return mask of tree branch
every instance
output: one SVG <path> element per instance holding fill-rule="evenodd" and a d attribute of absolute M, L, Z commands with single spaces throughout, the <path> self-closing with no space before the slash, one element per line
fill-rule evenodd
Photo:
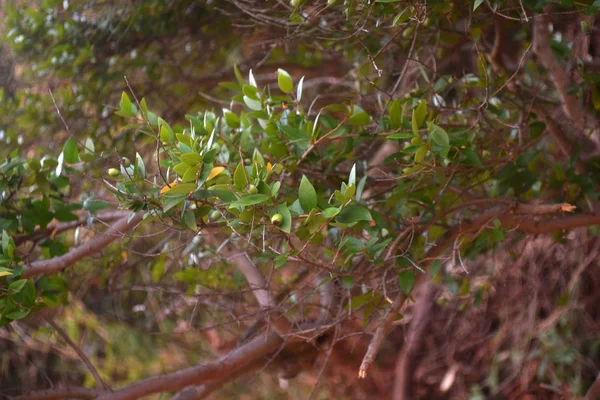
<path fill-rule="evenodd" d="M 220 252 L 226 259 L 236 266 L 239 271 L 244 275 L 248 283 L 261 308 L 266 311 L 274 330 L 282 337 L 286 337 L 292 330 L 292 324 L 287 318 L 278 311 L 278 305 L 265 280 L 260 271 L 251 260 L 246 252 L 240 252 L 232 243 L 228 243 L 221 247 Z"/>
<path fill-rule="evenodd" d="M 88 215 L 82 215 L 78 220 L 50 225 L 43 231 L 38 228 L 32 234 L 20 236 L 13 236 L 13 240 L 17 246 L 27 241 L 37 241 L 47 237 L 67 231 L 86 224 L 88 219 Z M 94 220 L 106 222 L 126 217 L 132 213 L 129 211 L 118 210 L 114 211 L 110 211 L 91 216 Z"/>
<path fill-rule="evenodd" d="M 412 364 L 415 359 L 416 354 L 422 346 L 425 331 L 431 319 L 431 312 L 435 290 L 432 281 L 427 281 L 422 285 L 418 300 L 419 302 L 415 311 L 406 336 L 406 340 L 398 357 L 396 363 L 393 396 L 394 400 L 411 399 L 411 388 L 410 384 L 412 375 L 414 369 Z"/>
<path fill-rule="evenodd" d="M 259 362 L 254 362 L 246 367 L 238 370 L 226 376 L 199 386 L 189 387 L 181 391 L 171 398 L 170 400 L 199 400 L 204 398 L 220 388 L 226 383 L 251 372 L 259 369 L 263 364 Z"/>
<path fill-rule="evenodd" d="M 44 316 L 44 318 L 55 330 L 72 349 L 77 353 L 81 360 L 92 374 L 96 381 L 98 386 L 107 389 L 108 387 L 103 381 L 98 373 L 96 369 L 89 359 L 81 349 L 81 348 L 74 343 L 70 338 L 66 332 L 58 325 L 54 321 L 51 317 Z"/>
<path fill-rule="evenodd" d="M 217 360 L 171 373 L 139 381 L 117 391 L 106 393 L 98 397 L 98 400 L 131 400 L 156 393 L 178 391 L 188 386 L 199 385 L 227 376 L 231 376 L 237 371 L 244 368 L 260 358 L 278 350 L 283 343 L 281 337 L 274 332 L 265 337 L 261 336 L 256 338 Z"/>
<path fill-rule="evenodd" d="M 391 330 L 394 319 L 396 318 L 399 310 L 406 300 L 406 296 L 403 292 L 399 292 L 396 298 L 392 304 L 388 309 L 385 315 L 377 329 L 369 345 L 360 367 L 358 376 L 363 379 L 366 378 L 368 370 L 374 361 L 376 356 L 384 341 Z"/>
<path fill-rule="evenodd" d="M 30 264 L 29 268 L 25 269 L 22 275 L 24 279 L 42 275 L 57 273 L 72 265 L 76 262 L 86 257 L 99 252 L 105 248 L 112 242 L 118 238 L 122 237 L 124 233 L 132 229 L 142 220 L 143 212 L 139 212 L 128 222 L 129 217 L 125 217 L 119 220 L 106 231 L 96 236 L 84 244 L 76 248 L 61 256 L 46 260 L 39 260 Z"/>

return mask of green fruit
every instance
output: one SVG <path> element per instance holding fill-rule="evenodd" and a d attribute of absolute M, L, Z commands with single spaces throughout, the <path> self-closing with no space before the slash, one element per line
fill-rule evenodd
<path fill-rule="evenodd" d="M 410 26 L 409 25 L 402 33 L 402 37 L 404 38 L 408 38 L 412 37 L 414 31 L 414 27 Z"/>
<path fill-rule="evenodd" d="M 258 192 L 258 190 L 256 186 L 251 184 L 250 186 L 249 184 L 248 191 L 247 189 L 248 194 L 257 194 Z"/>
<path fill-rule="evenodd" d="M 120 175 L 120 171 L 118 169 L 114 168 L 110 168 L 108 171 L 108 174 L 112 177 L 118 177 Z"/>
<path fill-rule="evenodd" d="M 385 228 L 384 227 L 381 231 L 381 234 L 383 238 L 387 237 L 389 235 L 389 231 Z"/>
<path fill-rule="evenodd" d="M 124 167 L 127 168 L 131 165 L 131 161 L 126 157 L 122 157 L 121 162 Z"/>
<path fill-rule="evenodd" d="M 280 214 L 276 214 L 271 217 L 271 223 L 277 226 L 281 224 L 283 221 L 283 216 Z"/>
<path fill-rule="evenodd" d="M 221 218 L 221 214 L 218 210 L 214 210 L 210 215 L 210 219 L 213 221 L 215 221 Z"/>

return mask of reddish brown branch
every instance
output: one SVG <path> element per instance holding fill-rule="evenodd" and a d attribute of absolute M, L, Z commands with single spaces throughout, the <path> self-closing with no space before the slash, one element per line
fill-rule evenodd
<path fill-rule="evenodd" d="M 99 252 L 105 248 L 112 242 L 117 239 L 123 237 L 124 234 L 135 227 L 142 219 L 143 214 L 141 211 L 128 221 L 129 217 L 125 217 L 119 220 L 106 231 L 96 236 L 84 244 L 76 248 L 61 256 L 46 260 L 41 260 L 31 263 L 28 268 L 23 271 L 22 278 L 31 278 L 36 276 L 57 273 L 72 265 L 76 262 L 86 257 Z"/>
<path fill-rule="evenodd" d="M 159 376 L 142 380 L 132 384 L 122 389 L 99 396 L 97 400 L 132 400 L 155 393 L 179 391 L 188 386 L 199 385 L 227 376 L 231 376 L 237 371 L 244 368 L 263 357 L 278 350 L 283 342 L 279 335 L 272 333 L 266 336 L 260 336 L 245 344 L 220 359 L 190 368 Z"/>
<path fill-rule="evenodd" d="M 431 318 L 431 312 L 435 290 L 432 282 L 428 281 L 421 285 L 422 289 L 417 300 L 418 304 L 415 312 L 404 344 L 396 362 L 393 398 L 395 400 L 411 399 L 411 388 L 410 384 L 414 367 L 413 363 L 416 357 L 416 354 L 422 346 L 425 331 Z"/>
<path fill-rule="evenodd" d="M 36 229 L 31 235 L 15 236 L 13 238 L 17 246 L 27 241 L 37 241 L 78 227 L 87 224 L 89 216 L 85 215 L 74 221 L 66 222 L 49 225 L 45 230 Z M 95 216 L 91 216 L 98 221 L 107 222 L 126 217 L 132 213 L 129 211 L 124 211 L 118 210 L 116 211 L 112 211 L 101 213 Z"/>
<path fill-rule="evenodd" d="M 370 342 L 369 346 L 359 369 L 359 378 L 366 378 L 368 370 L 374 361 L 377 354 L 387 336 L 391 330 L 394 319 L 396 318 L 399 310 L 406 299 L 406 295 L 402 292 L 399 293 L 394 301 L 387 311 Z"/>
<path fill-rule="evenodd" d="M 291 332 L 292 324 L 286 317 L 277 310 L 277 303 L 258 267 L 254 264 L 245 252 L 241 252 L 234 246 L 230 243 L 221 247 L 220 254 L 226 258 L 242 273 L 248 282 L 253 293 L 262 309 L 268 313 L 268 320 L 275 331 L 283 338 Z"/>

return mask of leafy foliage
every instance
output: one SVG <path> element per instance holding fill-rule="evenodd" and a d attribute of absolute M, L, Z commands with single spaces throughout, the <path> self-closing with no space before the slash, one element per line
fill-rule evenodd
<path fill-rule="evenodd" d="M 177 288 L 185 298 L 221 295 L 217 317 L 205 310 L 195 322 L 196 307 L 155 321 L 137 321 L 173 334 L 180 324 L 225 323 L 228 313 L 242 319 L 237 303 L 227 296 L 254 291 L 235 257 L 246 257 L 263 276 L 275 276 L 270 286 L 286 295 L 300 288 L 287 286 L 282 273 L 298 263 L 336 285 L 336 300 L 365 327 L 389 312 L 389 292 L 408 295 L 422 281 L 433 280 L 457 298 L 468 295 L 478 305 L 489 292 L 451 271 L 518 238 L 514 231 L 533 232 L 524 221 L 577 210 L 594 211 L 600 185 L 598 155 L 587 141 L 598 129 L 581 125 L 570 116 L 573 131 L 558 119 L 567 95 L 555 80 L 556 73 L 530 56 L 531 28 L 516 23 L 506 28 L 519 54 L 506 54 L 516 66 L 494 59 L 490 4 L 479 1 L 411 3 L 399 1 L 353 2 L 292 2 L 291 7 L 274 6 L 270 13 L 208 2 L 153 0 L 117 11 L 101 3 L 95 10 L 85 1 L 64 6 L 58 0 L 7 8 L 6 38 L 21 61 L 30 67 L 20 79 L 45 79 L 51 91 L 25 90 L 17 93 L 17 102 L 2 102 L 2 139 L 7 144 L 0 167 L 2 253 L 0 260 L 0 325 L 8 325 L 48 306 L 66 305 L 78 279 L 93 287 L 127 290 L 133 288 L 127 302 L 131 309 L 153 301 L 151 294 L 133 294 L 138 287 Z M 142 214 L 148 230 L 170 232 L 166 239 L 148 239 L 131 254 L 112 244 L 101 257 L 107 268 L 101 269 L 93 262 L 81 262 L 82 277 L 69 271 L 36 279 L 21 279 L 32 261 L 60 257 L 87 240 L 64 236 L 58 226 L 92 227 L 102 210 L 117 207 Z M 275 43 L 266 54 L 250 55 L 237 26 L 228 31 L 236 15 L 246 15 L 259 27 L 248 31 L 262 38 L 261 24 L 268 23 L 294 37 L 289 51 Z M 569 91 L 593 121 L 598 119 L 596 74 L 582 61 L 580 79 Z M 541 13 L 550 6 L 590 15 L 599 11 L 594 3 L 522 1 L 522 10 L 500 10 L 517 19 Z M 296 296 L 278 300 L 287 317 L 295 321 L 318 320 L 318 286 L 299 303 Z M 318 79 L 341 81 L 350 74 L 352 92 L 331 97 Z M 574 57 L 566 39 L 553 35 L 550 52 L 557 59 Z M 567 205 L 549 212 L 522 211 L 521 204 Z M 388 62 L 400 48 L 406 54 L 396 75 Z M 336 77 L 311 75 L 332 63 Z M 223 254 L 223 249 L 231 244 L 241 254 Z M 50 138 L 47 149 L 38 146 L 37 138 Z M 390 150 L 379 161 L 373 156 L 382 148 Z M 98 315 L 106 311 L 106 304 L 98 304 Z M 469 62 L 454 57 L 470 53 Z M 570 138 L 565 146 L 557 131 Z M 361 23 L 370 34 L 361 37 Z M 123 383 L 140 378 L 127 375 Z M 36 250 L 24 250 L 29 241 Z"/>

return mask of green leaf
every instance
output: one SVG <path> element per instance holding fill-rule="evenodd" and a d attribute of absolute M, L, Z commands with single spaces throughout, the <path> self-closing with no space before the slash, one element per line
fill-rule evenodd
<path fill-rule="evenodd" d="M 287 253 L 283 253 L 279 255 L 278 255 L 275 260 L 274 267 L 275 269 L 279 269 L 280 268 L 286 264 L 288 259 L 288 255 Z"/>
<path fill-rule="evenodd" d="M 473 6 L 473 11 L 475 11 L 483 2 L 483 0 L 475 0 Z"/>
<path fill-rule="evenodd" d="M 223 113 L 227 124 L 230 128 L 235 129 L 239 128 L 240 124 L 240 121 L 237 115 L 230 111 L 224 108 Z"/>
<path fill-rule="evenodd" d="M 191 152 L 193 153 L 189 153 L 181 154 L 179 157 L 181 161 L 189 165 L 196 165 L 202 162 L 202 157 L 199 153 Z"/>
<path fill-rule="evenodd" d="M 296 92 L 297 101 L 300 102 L 302 97 L 303 86 L 304 76 L 300 79 L 300 80 L 297 87 L 297 94 Z"/>
<path fill-rule="evenodd" d="M 336 207 L 330 207 L 323 210 L 322 215 L 325 218 L 332 218 L 338 215 L 340 211 L 340 209 Z"/>
<path fill-rule="evenodd" d="M 411 290 L 414 285 L 416 278 L 416 276 L 414 270 L 408 269 L 404 270 L 399 273 L 399 284 L 401 289 L 405 294 L 409 294 Z"/>
<path fill-rule="evenodd" d="M 356 163 L 355 163 L 352 168 L 350 174 L 349 173 L 348 186 L 349 186 L 356 183 Z"/>
<path fill-rule="evenodd" d="M 255 194 L 253 195 L 248 195 L 241 198 L 236 201 L 232 202 L 229 207 L 243 207 L 258 204 L 267 201 L 269 198 L 269 196 L 262 194 Z"/>
<path fill-rule="evenodd" d="M 72 164 L 79 162 L 78 161 L 79 154 L 76 141 L 71 137 L 70 137 L 65 144 L 63 148 L 63 161 Z"/>
<path fill-rule="evenodd" d="M 368 113 L 358 105 L 354 105 L 352 109 L 352 115 L 349 117 L 348 122 L 353 125 L 358 126 L 362 126 L 367 125 L 370 121 L 370 117 Z"/>
<path fill-rule="evenodd" d="M 437 274 L 440 270 L 442 265 L 440 260 L 434 260 L 431 264 L 429 268 L 429 271 L 432 276 Z"/>
<path fill-rule="evenodd" d="M 196 189 L 196 184 L 194 183 L 181 183 L 174 186 L 167 192 L 166 191 L 166 195 L 181 194 L 188 194 L 192 192 Z"/>
<path fill-rule="evenodd" d="M 283 216 L 283 220 L 280 225 L 277 226 L 280 230 L 288 234 L 291 232 L 291 228 L 292 220 L 291 214 L 287 206 L 283 203 L 278 205 L 278 213 Z"/>
<path fill-rule="evenodd" d="M 242 87 L 242 91 L 244 95 L 253 100 L 259 100 L 258 91 L 258 90 L 255 86 L 249 85 L 245 85 Z"/>
<path fill-rule="evenodd" d="M 444 129 L 439 126 L 435 124 L 431 124 L 430 129 L 430 137 L 433 142 L 439 146 L 445 148 L 449 146 L 449 137 L 447 133 Z"/>
<path fill-rule="evenodd" d="M 300 204 L 305 212 L 309 212 L 310 211 L 317 206 L 317 195 L 315 189 L 306 176 L 303 175 L 299 188 L 299 200 Z"/>
<path fill-rule="evenodd" d="M 392 101 L 388 106 L 388 110 L 390 125 L 392 129 L 397 129 L 401 127 L 402 121 L 402 112 L 401 103 L 399 99 Z"/>
<path fill-rule="evenodd" d="M 412 128 L 414 135 L 419 135 L 419 130 L 423 124 L 427 116 L 427 104 L 423 99 L 413 111 L 412 116 Z"/>
<path fill-rule="evenodd" d="M 146 174 L 145 165 L 143 160 L 140 154 L 136 152 L 135 171 L 136 175 L 144 179 L 146 178 Z"/>
<path fill-rule="evenodd" d="M 2 270 L 1 272 L 0 270 L 0 277 L 7 276 L 11 276 L 14 274 L 11 272 L 6 270 Z"/>
<path fill-rule="evenodd" d="M 30 313 L 30 309 L 24 309 L 19 311 L 6 314 L 6 318 L 13 320 L 16 320 L 21 319 L 25 317 Z"/>
<path fill-rule="evenodd" d="M 7 230 L 3 230 L 2 233 L 2 247 L 3 253 L 6 257 L 8 250 L 8 245 L 9 247 L 11 237 L 10 237 L 6 231 Z"/>
<path fill-rule="evenodd" d="M 234 172 L 234 184 L 237 190 L 241 191 L 245 188 L 248 183 L 245 168 L 242 162 L 240 162 L 236 168 Z"/>
<path fill-rule="evenodd" d="M 199 228 L 197 228 L 196 219 L 194 212 L 191 210 L 186 210 L 184 213 L 183 217 L 183 221 L 186 227 L 187 227 L 193 231 L 195 231 Z"/>
<path fill-rule="evenodd" d="M 242 85 L 244 84 L 244 80 L 243 77 L 236 64 L 234 64 L 234 73 L 239 84 Z"/>
<path fill-rule="evenodd" d="M 181 181 L 184 183 L 192 182 L 196 180 L 198 171 L 199 171 L 200 167 L 199 165 L 194 165 L 196 166 L 189 166 L 189 167 L 183 175 L 182 174 Z"/>
<path fill-rule="evenodd" d="M 27 282 L 27 279 L 20 279 L 11 283 L 8 289 L 9 293 L 13 295 L 20 292 L 23 288 Z"/>
<path fill-rule="evenodd" d="M 278 85 L 281 91 L 287 94 L 292 93 L 293 89 L 293 81 L 291 77 L 286 71 L 282 69 L 278 69 L 277 74 Z"/>
<path fill-rule="evenodd" d="M 122 92 L 122 94 L 120 104 L 120 110 L 118 114 L 125 117 L 135 117 L 137 113 L 137 109 L 135 105 L 134 106 L 126 93 L 127 92 Z"/>
<path fill-rule="evenodd" d="M 361 221 L 371 221 L 372 219 L 370 212 L 366 208 L 356 205 L 350 205 L 343 209 L 340 213 L 336 220 L 337 222 L 345 224 L 352 224 Z"/>
<path fill-rule="evenodd" d="M 243 96 L 243 100 L 244 102 L 248 107 L 249 108 L 256 111 L 258 110 L 262 110 L 262 106 L 260 101 L 252 99 L 247 96 Z"/>
<path fill-rule="evenodd" d="M 248 80 L 249 78 L 249 84 L 255 87 L 258 87 L 254 76 L 252 70 L 250 68 L 248 76 L 249 74 Z"/>
<path fill-rule="evenodd" d="M 176 136 L 174 132 L 168 123 L 161 118 L 158 118 L 158 124 L 160 127 L 160 140 L 163 142 L 168 143 L 172 143 L 176 140 Z"/>
<path fill-rule="evenodd" d="M 415 153 L 414 157 L 414 161 L 417 163 L 420 163 L 424 159 L 426 154 L 428 150 L 428 147 L 424 145 L 420 146 Z"/>

